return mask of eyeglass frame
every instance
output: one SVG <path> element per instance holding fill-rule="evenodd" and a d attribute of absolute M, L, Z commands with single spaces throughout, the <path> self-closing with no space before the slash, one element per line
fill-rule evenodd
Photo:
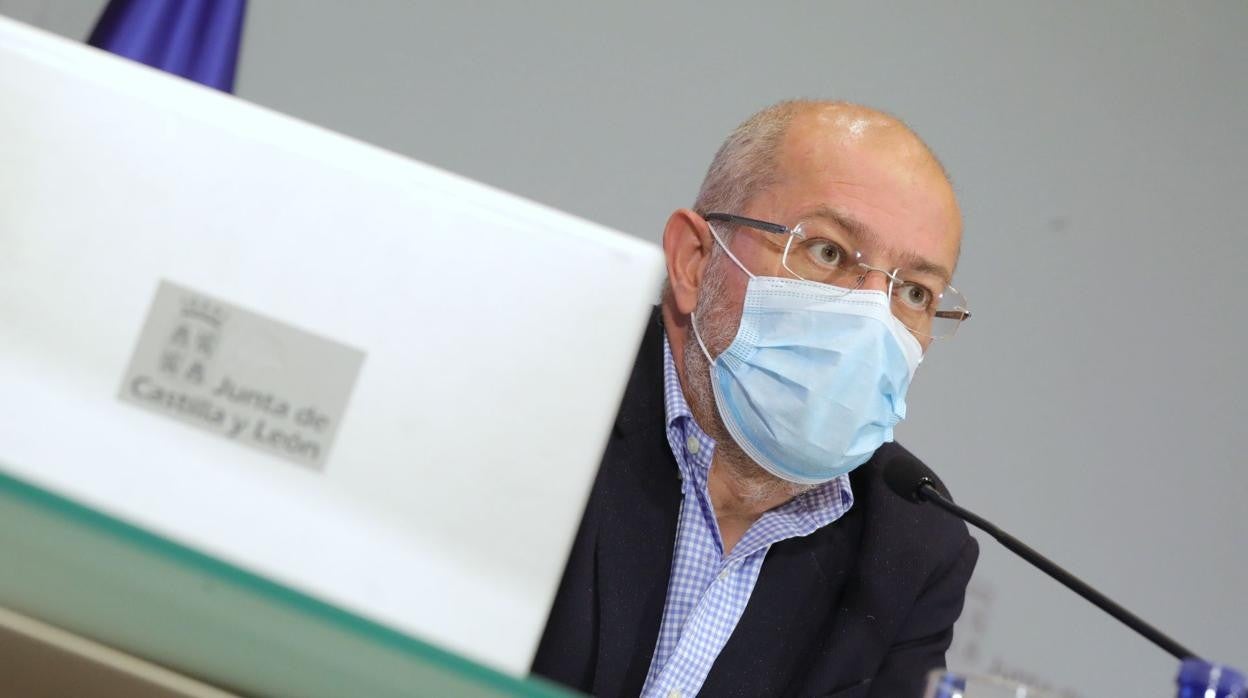
<path fill-rule="evenodd" d="M 728 213 L 718 212 L 698 213 L 708 223 L 713 220 L 740 225 L 765 232 L 790 236 L 784 251 L 784 259 L 786 260 L 793 237 L 805 237 L 799 226 L 793 229 L 785 225 Z M 902 269 L 899 267 L 890 272 L 885 269 L 873 266 L 862 260 L 862 252 L 856 248 L 853 252 L 856 264 L 869 272 L 874 271 L 879 272 L 889 279 L 889 297 L 892 298 L 893 283 L 905 283 L 897 275 Z M 967 307 L 949 311 L 936 311 L 932 317 L 958 320 L 955 329 L 971 317 L 971 312 Z M 953 331 L 947 335 L 936 336 L 926 333 L 918 332 L 933 340 L 947 339 L 953 336 Z M 963 294 L 950 284 L 946 282 L 944 286 L 965 298 Z M 786 261 L 782 263 L 789 272 L 799 279 L 803 278 L 788 267 Z M 863 274 L 858 286 L 864 283 L 867 274 Z M 919 331 L 911 329 L 912 333 Z"/>

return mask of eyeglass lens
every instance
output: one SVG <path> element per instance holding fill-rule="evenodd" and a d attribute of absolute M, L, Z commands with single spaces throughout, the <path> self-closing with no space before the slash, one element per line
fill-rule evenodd
<path fill-rule="evenodd" d="M 963 295 L 936 275 L 909 273 L 904 270 L 895 273 L 868 266 L 862 260 L 861 256 L 842 239 L 807 228 L 791 232 L 785 246 L 782 261 L 783 268 L 799 279 L 823 283 L 849 291 L 861 288 L 871 273 L 880 272 L 891 282 L 893 314 L 909 329 L 925 336 L 940 338 L 951 336 L 966 316 L 967 301 Z"/>

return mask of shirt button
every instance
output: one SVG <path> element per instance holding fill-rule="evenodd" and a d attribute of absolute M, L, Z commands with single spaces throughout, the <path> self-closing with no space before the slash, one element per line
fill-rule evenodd
<path fill-rule="evenodd" d="M 692 454 L 696 455 L 700 450 L 700 444 L 696 437 L 691 435 L 692 436 L 687 437 L 686 444 L 687 450 Z"/>
<path fill-rule="evenodd" d="M 671 689 L 667 694 L 667 698 L 681 698 L 681 694 L 679 690 L 675 689 Z"/>

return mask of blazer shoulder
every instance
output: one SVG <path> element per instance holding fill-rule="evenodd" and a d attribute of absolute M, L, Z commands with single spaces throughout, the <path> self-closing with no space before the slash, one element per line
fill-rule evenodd
<path fill-rule="evenodd" d="M 921 462 L 914 454 L 895 441 L 881 446 L 870 460 L 851 474 L 851 485 L 854 497 L 854 506 L 865 519 L 864 530 L 877 546 L 895 553 L 902 552 L 912 555 L 911 559 L 924 559 L 937 566 L 958 554 L 968 544 L 970 537 L 966 524 L 942 509 L 930 504 L 913 502 L 893 492 L 885 482 L 882 475 L 885 468 L 895 460 L 906 459 Z"/>

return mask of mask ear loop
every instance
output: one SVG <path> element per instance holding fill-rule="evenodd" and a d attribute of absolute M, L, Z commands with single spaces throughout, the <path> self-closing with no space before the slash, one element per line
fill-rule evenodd
<path fill-rule="evenodd" d="M 713 238 L 725 254 L 751 279 L 757 278 L 754 274 L 750 272 L 730 250 L 717 233 L 713 225 L 708 222 L 708 228 Z"/>
<path fill-rule="evenodd" d="M 718 234 L 713 226 L 708 221 L 708 228 L 712 236 L 723 252 L 751 279 L 755 279 L 757 277 L 749 271 L 731 251 Z M 709 364 L 714 364 L 714 358 L 712 358 L 698 331 L 696 314 L 691 313 L 691 325 L 695 338 L 707 360 Z"/>
<path fill-rule="evenodd" d="M 701 337 L 697 327 L 696 314 L 691 314 L 691 325 L 695 338 L 708 362 L 713 365 L 714 361 Z"/>

